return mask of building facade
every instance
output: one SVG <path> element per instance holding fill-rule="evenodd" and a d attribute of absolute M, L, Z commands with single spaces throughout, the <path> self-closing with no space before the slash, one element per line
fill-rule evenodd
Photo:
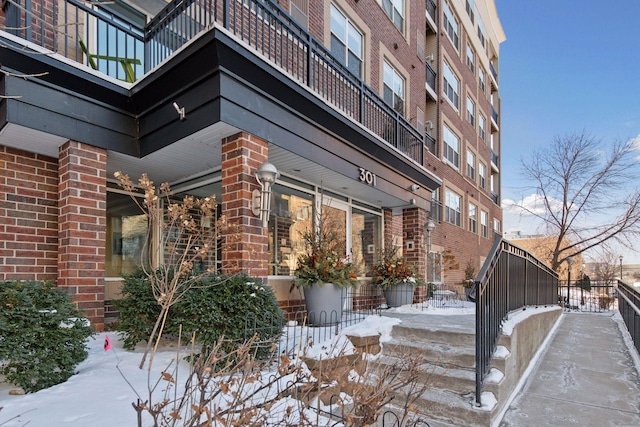
<path fill-rule="evenodd" d="M 359 265 L 364 280 L 382 244 L 402 245 L 404 255 L 418 266 L 430 282 L 460 282 L 467 263 L 479 270 L 503 221 L 500 205 L 499 45 L 505 39 L 493 0 L 443 0 L 420 2 L 401 0 L 270 1 L 260 0 L 220 0 L 176 2 L 127 0 L 103 3 L 35 0 L 27 5 L 5 1 L 0 21 L 3 47 L 0 51 L 0 156 L 2 168 L 0 204 L 0 279 L 47 279 L 67 289 L 99 330 L 110 317 L 110 300 L 117 298 L 121 275 L 135 270 L 145 249 L 147 222 L 133 201 L 117 187 L 113 174 L 119 170 L 135 178 L 146 172 L 154 182 L 168 182 L 177 195 L 216 196 L 221 214 L 242 231 L 233 248 L 217 252 L 205 262 L 224 272 L 241 270 L 269 281 L 284 309 L 298 310 L 303 296 L 289 289 L 301 245 L 300 231 L 309 226 L 318 210 L 328 211 L 343 222 L 348 255 Z M 271 189 L 269 214 L 264 223 L 260 216 L 261 184 L 254 175 L 267 162 L 280 173 Z"/>

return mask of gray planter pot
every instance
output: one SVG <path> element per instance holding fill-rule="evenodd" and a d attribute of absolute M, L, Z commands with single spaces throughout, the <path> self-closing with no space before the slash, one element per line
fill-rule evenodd
<path fill-rule="evenodd" d="M 384 290 L 384 294 L 388 307 L 398 307 L 404 305 L 412 304 L 415 287 L 414 285 L 410 284 L 403 283 Z"/>
<path fill-rule="evenodd" d="M 340 322 L 342 317 L 342 289 L 330 283 L 326 283 L 321 286 L 314 284 L 304 289 L 305 304 L 307 309 L 308 323 L 314 326 L 321 326 L 334 325 Z"/>

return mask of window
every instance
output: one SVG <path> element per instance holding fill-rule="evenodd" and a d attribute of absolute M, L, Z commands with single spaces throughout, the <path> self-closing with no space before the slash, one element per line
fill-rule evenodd
<path fill-rule="evenodd" d="M 486 118 L 481 114 L 479 114 L 478 134 L 483 141 L 486 141 Z"/>
<path fill-rule="evenodd" d="M 458 23 L 456 19 L 447 2 L 443 2 L 444 16 L 444 26 L 449 37 L 453 44 L 456 49 L 459 49 Z"/>
<path fill-rule="evenodd" d="M 469 16 L 472 23 L 474 23 L 475 8 L 474 1 L 475 0 L 466 0 L 466 11 Z"/>
<path fill-rule="evenodd" d="M 467 106 L 466 104 L 467 110 L 467 120 L 471 125 L 475 127 L 475 104 L 473 100 L 468 96 L 467 97 Z"/>
<path fill-rule="evenodd" d="M 488 213 L 483 211 L 481 211 L 480 216 L 481 229 L 481 233 L 482 237 L 488 237 Z"/>
<path fill-rule="evenodd" d="M 501 232 L 501 222 L 497 219 L 494 218 L 494 230 L 495 232 L 500 234 Z"/>
<path fill-rule="evenodd" d="M 140 209 L 128 194 L 124 194 L 107 191 L 107 212 L 105 275 L 109 277 L 120 277 L 124 274 L 133 274 L 141 264 L 142 259 L 146 259 L 148 236 L 148 219 L 146 215 L 141 213 Z"/>
<path fill-rule="evenodd" d="M 473 233 L 477 233 L 477 206 L 471 203 L 469 203 L 469 210 L 468 214 L 469 218 L 468 217 L 469 225 L 469 230 Z"/>
<path fill-rule="evenodd" d="M 351 222 L 351 247 L 352 261 L 357 264 L 358 268 L 361 272 L 366 272 L 371 270 L 376 260 L 375 258 L 379 251 L 382 240 L 382 233 L 380 215 L 354 208 L 352 209 Z"/>
<path fill-rule="evenodd" d="M 445 161 L 446 161 L 456 168 L 459 168 L 460 139 L 450 130 L 448 126 L 444 125 L 443 140 L 443 154 Z"/>
<path fill-rule="evenodd" d="M 384 82 L 383 95 L 385 101 L 401 114 L 404 114 L 404 84 L 405 86 L 404 78 L 390 65 L 385 60 L 384 65 L 383 78 Z"/>
<path fill-rule="evenodd" d="M 471 72 L 475 74 L 475 54 L 472 48 L 468 43 L 467 45 L 467 49 L 466 54 L 467 60 L 467 64 L 471 71 Z"/>
<path fill-rule="evenodd" d="M 462 200 L 461 196 L 456 193 L 452 191 L 447 189 L 445 197 L 446 197 L 445 204 L 445 220 L 450 223 L 461 227 L 461 208 Z"/>
<path fill-rule="evenodd" d="M 399 30 L 399 31 L 404 32 L 404 0 L 382 0 L 382 5 L 385 12 Z"/>
<path fill-rule="evenodd" d="M 485 48 L 486 48 L 485 34 L 485 30 L 483 22 L 480 16 L 478 16 L 478 31 L 477 33 L 480 40 L 481 45 Z"/>
<path fill-rule="evenodd" d="M 458 79 L 450 67 L 447 62 L 444 62 L 443 83 L 443 89 L 447 98 L 452 104 L 456 109 L 459 109 L 459 103 L 460 83 Z"/>
<path fill-rule="evenodd" d="M 478 70 L 478 75 L 479 85 L 480 89 L 483 94 L 486 93 L 486 74 L 483 69 L 480 66 Z"/>
<path fill-rule="evenodd" d="M 479 162 L 478 166 L 479 184 L 482 189 L 486 189 L 486 167 L 484 163 L 480 162 Z"/>
<path fill-rule="evenodd" d="M 362 78 L 363 50 L 363 36 L 349 20 L 332 3 L 330 12 L 331 28 L 331 53 L 355 75 Z"/>
<path fill-rule="evenodd" d="M 467 175 L 472 179 L 475 181 L 475 176 L 476 172 L 475 165 L 475 154 L 469 150 L 467 150 Z"/>

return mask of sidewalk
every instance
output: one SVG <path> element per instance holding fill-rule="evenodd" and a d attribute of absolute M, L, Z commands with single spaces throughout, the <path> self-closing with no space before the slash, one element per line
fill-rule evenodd
<path fill-rule="evenodd" d="M 511 403 L 500 423 L 500 427 L 578 426 L 582 427 L 625 426 L 640 426 L 640 376 L 632 354 L 616 321 L 611 313 L 596 314 L 592 313 L 564 313 L 561 318 L 548 346 L 539 358 L 524 384 Z"/>

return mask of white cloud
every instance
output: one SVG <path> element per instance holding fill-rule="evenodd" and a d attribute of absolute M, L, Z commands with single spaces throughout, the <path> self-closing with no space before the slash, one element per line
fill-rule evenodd
<path fill-rule="evenodd" d="M 537 194 L 531 194 L 518 201 L 510 199 L 504 199 L 502 202 L 502 208 L 506 212 L 523 215 L 544 215 L 546 211 L 545 202 L 543 197 Z M 562 207 L 562 203 L 559 201 L 551 198 L 549 201 L 552 209 L 559 211 Z"/>

